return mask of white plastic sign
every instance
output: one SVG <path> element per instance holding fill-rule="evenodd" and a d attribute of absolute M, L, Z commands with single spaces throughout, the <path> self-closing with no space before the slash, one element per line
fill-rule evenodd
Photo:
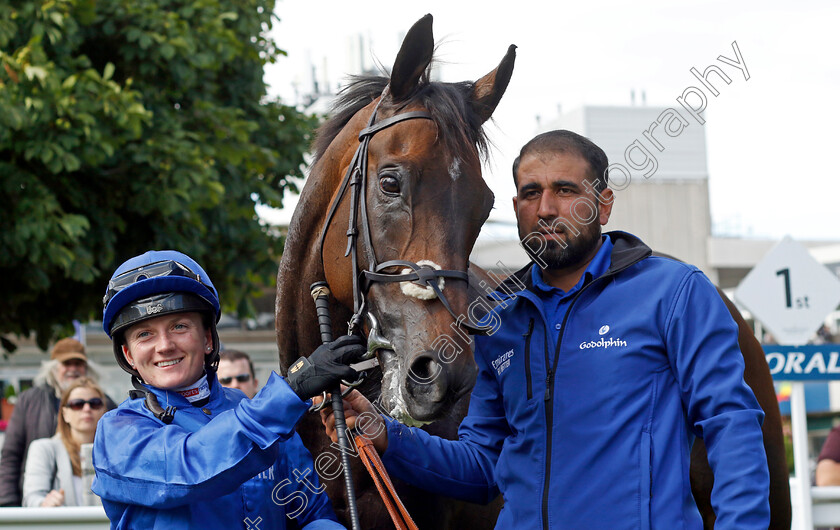
<path fill-rule="evenodd" d="M 774 336 L 779 344 L 794 346 L 806 344 L 829 314 L 840 304 L 840 280 L 828 269 L 816 261 L 804 246 L 786 237 L 767 254 L 741 282 L 735 293 L 736 300 L 747 308 Z"/>

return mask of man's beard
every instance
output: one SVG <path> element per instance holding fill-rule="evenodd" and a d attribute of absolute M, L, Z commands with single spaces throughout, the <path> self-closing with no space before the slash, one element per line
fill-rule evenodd
<path fill-rule="evenodd" d="M 71 384 L 80 378 L 85 376 L 79 371 L 74 371 L 65 373 L 63 379 L 56 378 L 58 384 L 61 392 L 65 391 Z"/>
<path fill-rule="evenodd" d="M 521 244 L 531 259 L 539 266 L 547 270 L 556 270 L 578 265 L 592 254 L 592 251 L 596 248 L 601 237 L 600 225 L 596 222 L 590 222 L 581 227 L 580 234 L 576 235 L 572 234 L 566 229 L 565 233 L 567 237 L 565 247 L 559 242 L 544 236 L 545 245 L 541 248 L 530 238 L 525 238 L 528 234 L 523 234 L 520 225 L 519 229 Z"/>

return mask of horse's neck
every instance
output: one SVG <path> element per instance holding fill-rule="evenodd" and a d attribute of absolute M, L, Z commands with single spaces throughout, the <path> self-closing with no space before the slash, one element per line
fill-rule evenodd
<path fill-rule="evenodd" d="M 344 177 L 343 168 L 350 163 L 354 148 L 358 143 L 358 133 L 365 126 L 373 107 L 372 103 L 357 114 L 349 121 L 312 168 L 291 221 L 278 272 L 276 311 L 276 326 L 281 366 L 283 370 L 301 354 L 308 355 L 320 342 L 314 304 L 307 289 L 313 282 L 326 280 L 321 255 L 320 240 L 329 210 Z M 331 312 L 338 323 L 349 319 L 350 311 L 333 303 Z"/>
<path fill-rule="evenodd" d="M 314 304 L 308 289 L 312 283 L 324 280 L 324 271 L 321 259 L 320 238 L 333 197 L 341 182 L 340 159 L 326 155 L 312 168 L 291 221 L 278 271 L 277 286 L 276 317 L 275 322 L 281 365 L 284 370 L 301 355 L 308 355 L 320 342 Z M 333 311 L 336 318 L 345 317 Z"/>
<path fill-rule="evenodd" d="M 329 200 L 330 193 L 320 193 L 316 182 L 311 173 L 302 193 L 289 227 L 283 254 L 280 261 L 277 280 L 276 318 L 275 322 L 281 367 L 285 370 L 303 351 L 311 350 L 311 340 L 299 320 L 306 320 L 309 313 L 306 309 L 312 302 L 305 287 L 316 281 L 315 277 L 324 274 L 316 248 L 320 229 L 323 223 L 324 212 L 328 206 L 324 204 Z"/>
<path fill-rule="evenodd" d="M 358 114 L 333 141 L 331 145 L 312 167 L 291 221 L 281 264 L 299 271 L 309 271 L 315 268 L 319 274 L 323 274 L 323 268 L 320 259 L 320 249 L 315 248 L 318 244 L 331 203 L 344 176 L 342 172 L 343 159 L 351 155 L 342 146 L 354 141 L 364 122 Z M 287 253 L 291 253 L 295 259 L 286 260 Z M 305 264 L 301 259 L 304 255 L 307 259 Z M 349 159 L 343 163 L 349 163 Z"/>

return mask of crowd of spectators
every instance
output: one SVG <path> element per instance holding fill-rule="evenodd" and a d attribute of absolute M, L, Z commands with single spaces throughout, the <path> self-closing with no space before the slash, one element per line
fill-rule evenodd
<path fill-rule="evenodd" d="M 0 506 L 23 506 L 23 482 L 28 452 L 33 441 L 44 438 L 49 438 L 57 434 L 59 405 L 63 393 L 76 381 L 82 378 L 87 378 L 96 382 L 99 376 L 88 360 L 84 346 L 74 338 L 66 338 L 58 341 L 52 349 L 50 359 L 44 362 L 35 378 L 33 387 L 24 391 L 19 395 L 13 412 L 7 426 L 2 449 L 0 453 Z M 108 410 L 115 408 L 115 404 L 111 398 L 103 394 L 105 406 Z"/>
<path fill-rule="evenodd" d="M 17 507 L 81 506 L 102 503 L 90 491 L 90 476 L 85 476 L 85 466 L 92 472 L 89 462 L 83 462 L 85 454 L 93 440 L 97 422 L 107 410 L 115 409 L 116 404 L 98 384 L 99 375 L 87 356 L 84 344 L 73 338 L 64 338 L 55 343 L 48 361 L 43 362 L 32 387 L 22 392 L 17 398 L 14 411 L 5 426 L 0 453 L 0 507 Z M 259 387 L 252 361 L 246 353 L 236 350 L 222 351 L 218 372 L 220 383 L 224 386 L 241 390 L 248 398 L 254 397 Z"/>

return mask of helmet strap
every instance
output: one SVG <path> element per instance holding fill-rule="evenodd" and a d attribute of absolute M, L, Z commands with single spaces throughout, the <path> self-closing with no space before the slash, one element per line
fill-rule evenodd
<path fill-rule="evenodd" d="M 132 399 L 145 398 L 145 405 L 153 414 L 156 417 L 165 424 L 171 424 L 174 419 L 174 414 L 177 409 L 173 406 L 168 406 L 164 409 L 160 405 L 155 394 L 147 390 L 142 384 L 137 376 L 132 375 L 131 379 L 134 390 L 129 391 L 129 397 Z"/>

